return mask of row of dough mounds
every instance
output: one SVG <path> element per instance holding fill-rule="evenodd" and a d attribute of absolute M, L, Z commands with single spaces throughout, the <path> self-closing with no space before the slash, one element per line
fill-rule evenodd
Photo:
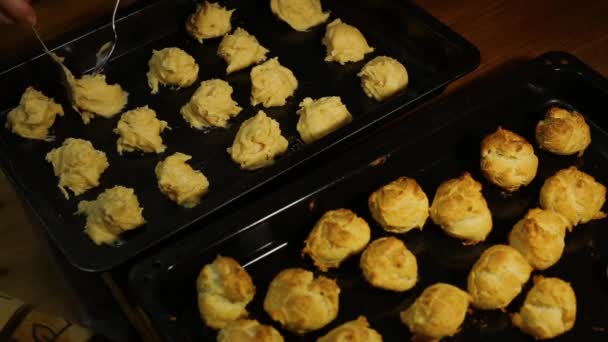
<path fill-rule="evenodd" d="M 497 244 L 485 249 L 469 271 L 465 291 L 453 285 L 439 282 L 428 286 L 410 306 L 400 312 L 399 318 L 416 339 L 434 341 L 458 333 L 470 307 L 479 310 L 506 310 L 510 303 L 522 292 L 525 284 L 533 277 L 533 284 L 519 310 L 511 315 L 511 324 L 537 339 L 549 339 L 569 331 L 575 325 L 577 305 L 575 292 L 569 283 L 557 277 L 532 276 L 534 271 L 543 271 L 557 263 L 564 252 L 566 232 L 580 224 L 607 217 L 602 211 L 607 189 L 586 173 L 571 167 L 559 171 L 545 181 L 540 191 L 540 208 L 532 208 L 512 227 L 507 244 Z M 387 233 L 404 234 L 413 229 L 423 229 L 428 217 L 447 234 L 462 241 L 465 246 L 484 241 L 492 229 L 492 215 L 481 191 L 482 185 L 466 172 L 462 177 L 447 180 L 440 184 L 430 205 L 427 196 L 414 178 L 401 177 L 379 188 L 368 197 L 368 208 L 374 221 Z M 402 240 L 394 236 L 381 237 L 371 242 L 371 228 L 365 220 L 349 209 L 336 209 L 325 212 L 312 228 L 303 244 L 302 255 L 310 258 L 321 273 L 340 266 L 344 260 L 360 254 L 359 266 L 364 278 L 371 286 L 388 291 L 403 292 L 413 289 L 419 281 L 418 259 L 407 247 Z M 219 330 L 217 341 L 229 341 L 239 336 L 249 336 L 241 341 L 284 341 L 277 329 L 250 319 L 246 308 L 255 295 L 255 285 L 246 270 L 230 257 L 218 256 L 213 262 L 204 266 L 199 274 L 197 286 L 199 310 L 204 324 Z M 278 273 L 270 283 L 263 302 L 263 309 L 271 318 L 289 332 L 300 335 L 323 328 L 338 317 L 340 289 L 334 279 L 299 268 L 286 268 Z M 515 133 L 500 127 L 481 141 L 480 164 L 484 178 L 511 193 L 529 184 L 536 176 L 538 161 L 532 145 Z M 553 107 L 537 125 L 536 134 L 537 142 L 542 149 L 561 155 L 582 154 L 591 142 L 590 130 L 581 113 Z M 316 341 L 344 341 L 344 336 L 356 341 L 382 341 L 381 335 L 370 326 L 364 315 L 338 326 Z M 257 339 L 250 336 L 266 336 Z"/>

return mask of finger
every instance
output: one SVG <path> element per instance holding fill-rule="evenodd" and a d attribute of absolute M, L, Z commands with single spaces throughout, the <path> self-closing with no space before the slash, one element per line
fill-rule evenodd
<path fill-rule="evenodd" d="M 14 24 L 15 22 L 14 20 L 5 14 L 1 11 L 0 12 L 0 23 L 5 24 Z"/>
<path fill-rule="evenodd" d="M 14 20 L 23 21 L 33 25 L 36 23 L 36 15 L 34 9 L 30 5 L 30 4 L 22 0 L 3 0 L 3 10 L 8 16 Z"/>

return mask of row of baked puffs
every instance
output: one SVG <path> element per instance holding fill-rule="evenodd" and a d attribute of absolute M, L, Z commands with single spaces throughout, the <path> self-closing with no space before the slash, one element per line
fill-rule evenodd
<path fill-rule="evenodd" d="M 601 210 L 605 200 L 606 188 L 584 173 L 571 166 L 547 179 L 541 189 L 540 202 L 542 208 L 533 208 L 514 225 L 509 235 L 509 245 L 495 245 L 484 251 L 469 273 L 466 292 L 450 284 L 438 283 L 426 288 L 414 303 L 400 314 L 401 320 L 416 337 L 434 340 L 457 333 L 466 315 L 469 304 L 480 310 L 505 309 L 520 292 L 534 270 L 544 270 L 559 261 L 564 249 L 566 231 L 581 223 L 607 216 Z M 422 228 L 429 217 L 449 235 L 461 239 L 466 245 L 484 241 L 492 227 L 491 214 L 481 193 L 481 185 L 466 172 L 462 177 L 443 182 L 438 188 L 430 208 L 427 197 L 415 179 L 402 177 L 382 187 L 369 196 L 368 206 L 373 218 L 389 233 L 403 233 L 416 228 Z M 406 291 L 414 287 L 418 280 L 417 260 L 401 240 L 394 237 L 382 237 L 370 243 L 371 230 L 366 221 L 347 208 L 327 211 L 315 225 L 305 242 L 303 254 L 310 256 L 320 271 L 336 268 L 348 257 L 361 253 L 360 266 L 365 279 L 374 287 L 394 291 Z M 249 336 L 265 336 L 264 341 L 283 341 L 281 336 L 274 328 L 241 318 L 247 316 L 246 305 L 254 298 L 255 286 L 247 273 L 233 258 L 218 256 L 214 262 L 203 267 L 197 281 L 199 307 L 202 319 L 210 327 L 220 330 L 217 341 L 227 341 L 244 332 Z M 271 281 L 264 302 L 264 308 L 271 318 L 293 333 L 302 334 L 322 328 L 337 317 L 340 290 L 335 281 L 303 269 L 291 268 L 282 271 Z M 560 279 L 537 276 L 519 312 L 512 315 L 513 324 L 538 339 L 552 338 L 572 329 L 576 318 L 576 295 L 570 284 Z M 481 169 L 488 180 L 508 191 L 514 191 L 530 183 L 536 174 L 538 163 L 533 147 L 522 137 L 510 131 L 500 128 L 481 142 Z M 580 113 L 552 107 L 537 125 L 537 140 L 542 149 L 564 155 L 582 153 L 591 142 L 589 129 Z M 370 327 L 364 316 L 332 330 L 318 341 L 336 341 L 345 330 L 364 341 L 382 341 L 380 334 Z"/>

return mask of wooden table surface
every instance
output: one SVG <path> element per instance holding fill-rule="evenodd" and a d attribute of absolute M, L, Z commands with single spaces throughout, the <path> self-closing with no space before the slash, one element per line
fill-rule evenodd
<path fill-rule="evenodd" d="M 497 70 L 507 68 L 514 63 L 532 58 L 550 50 L 560 50 L 574 54 L 602 74 L 608 77 L 608 1 L 600 0 L 538 0 L 534 1 L 516 0 L 469 0 L 457 1 L 435 0 L 419 0 L 418 4 L 476 45 L 481 51 L 481 64 L 478 70 L 449 86 L 448 93 Z M 0 173 L 0 290 L 41 306 L 44 310 L 69 317 L 76 315 L 71 310 L 73 300 L 67 292 L 60 275 L 49 260 L 48 246 L 38 230 L 31 227 L 25 213 L 12 188 L 5 178 Z M 61 32 L 61 22 L 55 19 L 51 27 L 45 26 L 49 32 Z M 90 9 L 82 9 L 82 13 L 91 13 Z M 61 6 L 46 6 L 46 8 L 61 8 Z M 0 32 L 8 32 L 0 25 Z"/>

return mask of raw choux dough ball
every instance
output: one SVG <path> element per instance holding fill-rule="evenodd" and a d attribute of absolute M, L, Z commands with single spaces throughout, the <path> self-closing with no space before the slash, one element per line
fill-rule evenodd
<path fill-rule="evenodd" d="M 357 75 L 361 78 L 361 86 L 368 97 L 373 98 L 378 101 L 382 101 L 391 96 L 405 89 L 409 82 L 408 72 L 403 64 L 393 58 L 385 56 L 377 56 L 366 64 Z"/>
<path fill-rule="evenodd" d="M 359 341 L 364 342 L 382 342 L 382 336 L 375 330 L 369 327 L 369 324 L 365 316 L 360 316 L 355 320 L 347 322 L 331 330 L 325 335 L 315 340 L 318 342 L 355 342 Z"/>
<path fill-rule="evenodd" d="M 490 232 L 492 228 L 492 220 L 491 213 L 481 192 L 482 187 L 480 183 L 474 180 L 469 173 L 465 173 L 463 176 L 443 182 L 438 188 L 435 194 L 430 210 L 430 216 L 434 223 L 438 225 L 449 235 L 460 239 L 469 244 L 474 244 L 484 240 Z"/>
<path fill-rule="evenodd" d="M 197 4 L 196 10 L 188 19 L 186 23 L 186 29 L 190 34 L 193 37 L 201 43 L 206 39 L 214 38 L 223 36 L 231 31 L 231 17 L 235 9 L 228 10 L 217 3 L 212 3 L 205 0 L 204 4 Z"/>
<path fill-rule="evenodd" d="M 571 227 L 570 222 L 565 218 L 556 212 L 537 208 L 533 208 L 528 211 L 524 218 L 517 222 L 513 227 L 509 235 L 509 244 L 520 252 L 532 267 L 538 270 L 544 270 L 558 262 L 564 250 L 566 229 Z"/>
<path fill-rule="evenodd" d="M 326 271 L 330 268 L 335 268 L 339 267 L 340 263 L 352 255 L 357 254 L 363 250 L 369 241 L 371 233 L 369 226 L 365 220 L 359 217 L 353 212 L 347 209 L 329 210 L 319 219 L 306 239 L 304 248 L 301 254 L 308 254 L 313 260 L 315 265 L 322 271 Z"/>
<path fill-rule="evenodd" d="M 374 51 L 374 48 L 370 47 L 362 33 L 354 26 L 344 23 L 340 19 L 336 19 L 327 25 L 325 36 L 322 40 L 322 44 L 327 48 L 327 55 L 324 61 L 331 62 L 337 62 L 343 65 L 348 62 L 356 62 L 362 60 L 366 54 Z"/>
<path fill-rule="evenodd" d="M 220 79 L 210 79 L 212 80 L 203 81 L 188 103 L 181 108 L 180 112 L 185 120 L 194 128 L 199 129 L 210 126 L 222 127 L 225 128 L 229 119 L 239 114 L 242 109 L 232 98 L 233 89 L 228 82 Z"/>
<path fill-rule="evenodd" d="M 591 176 L 579 170 L 576 167 L 572 166 L 559 171 L 554 175 L 546 179 L 540 191 L 540 204 L 543 209 L 552 210 L 560 214 L 570 221 L 571 226 L 575 226 L 581 223 L 586 223 L 592 220 L 606 218 L 606 214 L 601 210 L 606 198 L 606 187 L 598 182 Z"/>
<path fill-rule="evenodd" d="M 277 57 L 275 57 L 257 66 L 253 67 L 250 74 L 252 86 L 251 104 L 254 106 L 261 103 L 265 107 L 281 106 L 285 105 L 287 98 L 293 95 L 298 86 L 298 82 L 291 70 L 281 65 Z"/>
<path fill-rule="evenodd" d="M 107 84 L 105 75 L 100 74 L 92 75 L 84 75 L 81 79 L 76 79 L 68 73 L 68 82 L 72 90 L 74 105 L 74 109 L 79 112 L 84 123 L 87 124 L 97 115 L 106 118 L 110 118 L 122 111 L 127 102 L 128 94 L 119 84 Z"/>
<path fill-rule="evenodd" d="M 226 74 L 243 69 L 266 60 L 267 49 L 260 44 L 257 39 L 242 28 L 238 28 L 231 34 L 224 36 L 218 48 L 218 55 L 224 59 L 227 64 Z"/>
<path fill-rule="evenodd" d="M 51 150 L 46 156 L 46 160 L 52 164 L 55 176 L 59 178 L 59 188 L 67 199 L 69 195 L 65 188 L 71 190 L 75 195 L 79 195 L 99 185 L 99 179 L 101 175 L 109 166 L 107 158 L 104 152 L 95 149 L 90 141 L 74 138 L 68 138 L 63 142 L 62 146 Z"/>
<path fill-rule="evenodd" d="M 414 179 L 406 177 L 401 177 L 390 183 L 385 185 L 371 194 L 368 200 L 368 206 L 373 218 L 387 231 L 397 233 L 405 233 L 416 228 L 422 229 L 428 217 L 429 207 L 428 198 L 422 189 Z"/>
<path fill-rule="evenodd" d="M 536 127 L 536 139 L 540 147 L 545 150 L 560 155 L 571 155 L 577 153 L 580 157 L 591 142 L 591 136 L 590 129 L 583 116 L 579 113 L 575 111 L 570 111 L 556 107 L 551 107 L 547 112 L 544 120 L 541 120 Z"/>
<path fill-rule="evenodd" d="M 248 314 L 246 307 L 252 300 L 256 290 L 252 280 L 248 273 L 237 261 L 232 258 L 218 255 L 213 262 L 204 266 L 200 272 L 197 279 L 198 305 L 201 317 L 204 323 L 208 326 L 214 329 L 224 328 L 233 321 L 247 316 Z M 241 326 L 240 330 L 246 327 Z M 248 330 L 256 327 L 250 327 Z"/>
<path fill-rule="evenodd" d="M 468 293 L 454 286 L 443 283 L 437 283 L 426 288 L 411 306 L 400 314 L 401 321 L 407 326 L 414 337 L 423 340 L 438 340 L 444 337 L 452 336 L 458 332 L 465 318 L 470 301 L 470 297 Z"/>
<path fill-rule="evenodd" d="M 534 285 L 527 295 L 523 305 L 518 313 L 515 313 L 512 317 L 513 324 L 524 332 L 531 335 L 536 339 L 549 339 L 560 335 L 570 330 L 574 326 L 576 318 L 576 298 L 575 293 L 570 284 L 558 278 L 545 278 L 541 276 L 534 277 Z"/>
<path fill-rule="evenodd" d="M 295 334 L 303 334 L 323 327 L 335 319 L 338 313 L 340 289 L 334 280 L 321 276 L 315 278 L 312 272 L 297 268 L 282 270 L 270 283 L 264 302 L 264 309 L 272 319 L 278 322 L 287 330 Z"/>
<path fill-rule="evenodd" d="M 82 201 L 78 203 L 78 209 L 77 214 L 82 214 L 86 215 L 86 220 L 85 231 L 96 245 L 104 244 L 109 244 L 115 241 L 119 235 L 126 231 L 135 229 L 145 223 L 142 213 L 143 209 L 140 205 L 137 197 L 133 189 L 122 186 L 116 186 L 106 190 L 98 196 L 96 200 L 92 201 Z"/>
<path fill-rule="evenodd" d="M 297 129 L 303 141 L 308 144 L 313 142 L 344 126 L 352 121 L 352 116 L 346 107 L 342 102 L 340 97 L 336 96 L 324 97 L 314 100 L 309 97 L 303 99 L 299 105 L 300 109 L 296 113 L 300 116 L 297 125 Z"/>
<path fill-rule="evenodd" d="M 365 279 L 374 287 L 395 291 L 406 291 L 414 287 L 418 279 L 418 272 L 417 261 L 415 255 L 407 249 L 402 241 L 394 237 L 384 237 L 376 240 L 369 244 L 362 254 L 360 261 L 360 266 L 363 272 Z"/>
<path fill-rule="evenodd" d="M 234 162 L 240 164 L 241 169 L 250 170 L 255 170 L 270 165 L 274 163 L 274 158 L 282 154 L 287 150 L 288 142 L 282 135 L 278 122 L 267 116 L 263 111 L 259 111 L 255 116 L 244 121 L 238 131 L 229 152 Z"/>
<path fill-rule="evenodd" d="M 165 151 L 166 147 L 163 143 L 161 135 L 162 131 L 168 128 L 167 122 L 162 120 L 157 119 L 155 111 L 147 106 L 143 106 L 123 113 L 114 131 L 114 132 L 120 136 L 117 142 L 117 151 L 121 154 L 124 152 L 131 152 L 135 151 L 161 153 Z"/>
<path fill-rule="evenodd" d="M 44 140 L 48 139 L 48 132 L 50 128 L 54 123 L 57 115 L 63 116 L 64 112 L 62 106 L 46 96 L 32 87 L 28 87 L 22 95 L 19 105 L 10 111 L 7 116 L 7 120 L 5 126 L 14 133 L 24 138 L 33 139 Z"/>
<path fill-rule="evenodd" d="M 285 22 L 294 29 L 298 31 L 306 31 L 312 27 L 325 22 L 329 16 L 329 12 L 323 12 L 320 0 L 271 0 L 270 4 L 272 12 L 280 19 Z"/>
<path fill-rule="evenodd" d="M 199 67 L 194 58 L 182 49 L 175 47 L 170 47 L 159 50 L 153 50 L 153 54 L 149 61 L 149 70 L 147 74 L 148 84 L 151 89 L 152 94 L 158 93 L 159 88 L 159 84 L 179 87 L 180 88 L 187 87 L 193 84 L 198 77 Z"/>
<path fill-rule="evenodd" d="M 223 329 L 222 327 L 217 336 L 217 342 L 283 342 L 284 340 L 280 333 L 273 327 L 269 325 L 261 325 L 257 320 L 241 319 L 229 323 Z"/>
<path fill-rule="evenodd" d="M 209 182 L 203 173 L 195 170 L 189 165 L 185 163 L 193 157 L 182 153 L 175 153 L 156 165 L 155 169 L 155 173 L 158 180 L 158 186 L 161 192 L 178 204 L 187 208 L 191 208 L 199 204 L 201 197 L 208 192 Z"/>
<path fill-rule="evenodd" d="M 528 280 L 533 269 L 522 255 L 515 248 L 505 245 L 494 245 L 484 251 L 480 257 L 473 266 L 468 276 L 467 289 L 472 299 L 472 303 L 476 308 L 484 310 L 503 309 L 508 306 L 513 299 L 522 291 L 522 287 Z"/>
<path fill-rule="evenodd" d="M 499 127 L 495 132 L 485 137 L 481 143 L 481 170 L 485 177 L 491 182 L 508 191 L 516 191 L 522 186 L 526 186 L 533 180 L 536 175 L 538 167 L 538 159 L 534 152 L 533 146 L 522 137 L 511 131 Z"/>

